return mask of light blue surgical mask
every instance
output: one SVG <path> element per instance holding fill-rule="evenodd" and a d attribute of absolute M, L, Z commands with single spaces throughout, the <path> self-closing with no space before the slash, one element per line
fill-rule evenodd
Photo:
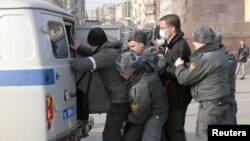
<path fill-rule="evenodd" d="M 159 33 L 161 37 L 161 39 L 166 40 L 169 38 L 167 36 L 162 29 L 161 31 L 160 29 Z"/>

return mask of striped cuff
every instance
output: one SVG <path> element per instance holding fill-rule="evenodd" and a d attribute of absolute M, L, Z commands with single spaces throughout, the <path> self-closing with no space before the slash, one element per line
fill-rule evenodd
<path fill-rule="evenodd" d="M 96 63 L 94 58 L 92 57 L 88 57 L 92 63 L 93 65 L 93 67 L 91 71 L 94 71 L 96 68 Z"/>

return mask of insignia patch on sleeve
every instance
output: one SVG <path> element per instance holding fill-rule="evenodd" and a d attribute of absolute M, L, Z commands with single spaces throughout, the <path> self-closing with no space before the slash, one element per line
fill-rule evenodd
<path fill-rule="evenodd" d="M 191 63 L 188 69 L 190 73 L 191 72 L 196 68 L 196 65 L 193 63 Z"/>
<path fill-rule="evenodd" d="M 139 109 L 139 105 L 134 103 L 135 104 L 130 104 L 130 109 L 131 107 L 132 112 L 137 112 Z"/>
<path fill-rule="evenodd" d="M 164 55 L 160 53 L 159 53 L 155 56 L 157 56 L 162 59 L 164 58 Z"/>

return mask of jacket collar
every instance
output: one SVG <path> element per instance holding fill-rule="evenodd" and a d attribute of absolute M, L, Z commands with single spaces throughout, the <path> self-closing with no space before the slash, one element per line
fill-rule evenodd
<path fill-rule="evenodd" d="M 95 53 L 96 53 L 103 49 L 111 48 L 118 49 L 122 47 L 122 43 L 119 41 L 106 41 L 106 42 L 97 48 L 94 52 Z"/>
<path fill-rule="evenodd" d="M 212 43 L 213 44 L 209 44 L 205 45 L 198 49 L 194 51 L 192 55 L 189 57 L 193 57 L 199 54 L 200 53 L 211 52 L 217 50 L 218 50 L 218 46 L 217 48 L 216 45 Z"/>
<path fill-rule="evenodd" d="M 173 38 L 167 45 L 168 48 L 171 49 L 175 43 L 179 41 L 181 39 L 183 39 L 181 38 L 185 35 L 184 34 L 183 32 L 180 32 L 176 34 Z"/>
<path fill-rule="evenodd" d="M 153 74 L 157 75 L 156 74 L 156 70 L 152 67 L 154 66 L 149 65 L 151 64 L 147 62 L 143 62 L 143 66 L 142 64 L 143 68 L 142 66 L 139 70 L 138 69 L 132 77 L 127 80 L 127 89 L 129 90 L 130 88 L 141 80 L 141 81 L 145 81 L 145 79 L 148 79 L 152 77 L 149 77 Z"/>

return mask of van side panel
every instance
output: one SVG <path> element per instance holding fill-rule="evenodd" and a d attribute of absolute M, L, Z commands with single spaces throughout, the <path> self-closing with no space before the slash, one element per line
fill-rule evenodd
<path fill-rule="evenodd" d="M 0 126 L 0 141 L 13 141 L 17 140 L 24 141 L 38 141 L 59 140 L 71 138 L 79 131 L 76 130 L 78 125 L 76 114 L 76 97 L 70 96 L 65 99 L 65 94 L 75 94 L 75 80 L 74 73 L 70 65 L 70 60 L 71 60 L 67 38 L 62 39 L 66 41 L 58 43 L 58 49 L 63 45 L 65 46 L 64 51 L 69 53 L 61 55 L 57 58 L 53 52 L 51 39 L 48 29 L 48 22 L 53 21 L 61 24 L 60 31 L 65 31 L 63 23 L 62 15 L 60 15 L 39 9 L 8 9 L 4 10 L 0 9 L 0 80 L 0 111 L 1 115 Z M 50 123 L 50 128 L 48 128 L 47 115 L 47 110 L 46 97 L 50 95 L 53 99 L 53 103 L 52 107 L 53 111 L 53 117 Z M 59 39 L 66 34 L 62 33 Z"/>
<path fill-rule="evenodd" d="M 0 92 L 0 110 L 1 114 L 0 127 L 0 135 L 1 133 L 0 140 L 3 141 L 13 141 L 17 140 L 24 141 L 46 141 L 46 126 L 47 124 L 45 118 L 46 117 L 45 112 L 44 88 L 40 86 L 34 87 L 21 86 L 17 87 L 9 86 L 5 86 L 5 89 L 1 85 Z"/>
<path fill-rule="evenodd" d="M 72 129 L 77 126 L 77 121 L 76 96 L 66 96 L 66 94 L 70 94 L 74 95 L 76 93 L 75 84 L 75 79 L 73 70 L 71 68 L 70 62 L 71 58 L 69 49 L 68 42 L 66 35 L 66 30 L 64 26 L 64 22 L 62 17 L 60 15 L 49 13 L 43 11 L 39 13 L 39 15 L 41 21 L 36 23 L 40 28 L 48 28 L 48 33 L 46 34 L 42 32 L 38 32 L 40 46 L 39 51 L 45 54 L 40 54 L 42 59 L 41 61 L 41 65 L 45 65 L 53 68 L 54 72 L 55 80 L 55 84 L 53 85 L 51 93 L 47 93 L 46 96 L 50 96 L 53 98 L 54 116 L 51 122 L 51 129 L 47 130 L 48 139 L 51 140 L 58 136 L 59 136 Z"/>
<path fill-rule="evenodd" d="M 34 19 L 30 13 L 25 10 L 12 10 L 8 11 L 2 10 L 0 12 L 0 77 L 1 78 L 0 85 L 0 111 L 1 115 L 0 126 L 0 141 L 7 141 L 21 140 L 26 141 L 46 141 L 46 130 L 47 126 L 46 117 L 46 109 L 45 111 L 46 104 L 45 99 L 46 87 L 51 87 L 52 83 L 46 85 L 44 79 L 43 71 L 47 69 L 35 64 L 41 59 L 36 57 L 36 45 L 34 40 L 34 27 L 32 23 Z M 54 76 L 53 74 L 50 76 L 51 80 Z"/>

